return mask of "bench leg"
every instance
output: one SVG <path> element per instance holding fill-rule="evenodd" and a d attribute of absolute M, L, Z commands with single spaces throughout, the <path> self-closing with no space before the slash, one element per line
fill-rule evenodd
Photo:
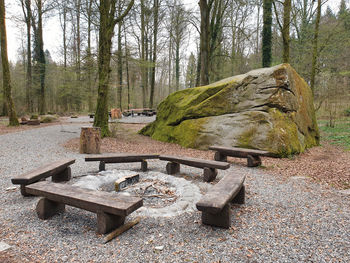
<path fill-rule="evenodd" d="M 23 197 L 24 195 L 25 197 L 28 196 L 32 196 L 32 195 L 27 193 L 25 187 L 27 185 L 22 185 L 24 184 L 20 185 L 20 191 Z"/>
<path fill-rule="evenodd" d="M 148 166 L 147 161 L 143 160 L 141 162 L 141 169 L 144 173 L 145 172 L 148 170 Z"/>
<path fill-rule="evenodd" d="M 58 174 L 52 176 L 52 181 L 54 182 L 58 182 L 69 181 L 71 178 L 71 168 L 69 167 L 68 166 L 65 170 Z"/>
<path fill-rule="evenodd" d="M 166 168 L 167 174 L 172 175 L 180 172 L 180 164 L 172 162 L 168 162 L 166 166 Z"/>
<path fill-rule="evenodd" d="M 209 213 L 205 212 L 202 212 L 202 223 L 208 225 L 225 228 L 229 228 L 230 226 L 231 221 L 230 214 L 230 208 L 229 204 L 226 204 L 219 214 L 214 214 Z"/>
<path fill-rule="evenodd" d="M 98 212 L 97 215 L 97 232 L 100 234 L 105 234 L 111 231 L 124 224 L 125 218 L 126 217 L 114 215 L 102 212 Z"/>
<path fill-rule="evenodd" d="M 99 167 L 99 171 L 105 171 L 105 162 L 101 161 L 100 162 Z"/>
<path fill-rule="evenodd" d="M 44 220 L 49 218 L 56 214 L 61 213 L 65 211 L 65 205 L 60 203 L 55 202 L 45 198 L 41 198 L 37 204 L 36 209 L 37 214 L 39 218 Z"/>
<path fill-rule="evenodd" d="M 244 204 L 245 202 L 245 187 L 243 184 L 239 192 L 238 193 L 231 202 L 235 204 Z"/>
<path fill-rule="evenodd" d="M 227 156 L 226 156 L 219 152 L 215 152 L 214 156 L 214 160 L 218 161 L 227 162 Z"/>
<path fill-rule="evenodd" d="M 206 182 L 210 182 L 214 181 L 218 173 L 217 170 L 218 169 L 210 168 L 205 167 L 204 170 L 203 176 L 203 180 Z"/>
<path fill-rule="evenodd" d="M 247 166 L 250 167 L 255 167 L 260 166 L 262 162 L 261 163 L 261 159 L 260 156 L 254 156 L 248 155 L 247 158 Z"/>

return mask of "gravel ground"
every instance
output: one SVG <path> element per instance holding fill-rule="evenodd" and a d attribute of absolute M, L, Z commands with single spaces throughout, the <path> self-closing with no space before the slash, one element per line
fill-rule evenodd
<path fill-rule="evenodd" d="M 350 197 L 332 189 L 327 189 L 306 179 L 300 178 L 286 178 L 270 175 L 260 169 L 249 169 L 245 167 L 232 165 L 229 170 L 219 171 L 220 177 L 227 173 L 246 174 L 246 205 L 232 207 L 232 227 L 226 230 L 201 225 L 200 212 L 185 213 L 180 216 L 169 218 L 158 218 L 144 217 L 139 224 L 111 242 L 103 245 L 103 236 L 96 234 L 96 215 L 77 208 L 67 207 L 66 213 L 55 216 L 49 220 L 43 221 L 37 218 L 35 209 L 38 197 L 21 197 L 18 188 L 11 190 L 10 178 L 14 176 L 60 158 L 69 157 L 77 158 L 76 163 L 72 165 L 73 183 L 80 177 L 98 170 L 98 163 L 84 163 L 82 155 L 67 151 L 61 146 L 65 141 L 79 136 L 79 124 L 67 124 L 62 127 L 54 126 L 1 135 L 0 140 L 0 197 L 2 201 L 0 208 L 0 240 L 13 247 L 0 253 L 0 262 L 98 262 L 276 262 L 350 262 Z M 182 166 L 181 170 L 187 180 L 200 184 L 200 169 Z M 139 171 L 139 163 L 134 164 L 108 164 L 106 168 L 128 169 Z M 152 171 L 165 172 L 165 162 L 157 161 L 149 161 L 149 167 Z M 127 220 L 134 219 L 132 214 Z M 163 249 L 155 248 L 163 245 Z"/>

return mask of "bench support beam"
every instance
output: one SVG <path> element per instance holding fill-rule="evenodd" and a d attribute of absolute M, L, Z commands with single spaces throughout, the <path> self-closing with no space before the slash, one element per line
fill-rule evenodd
<path fill-rule="evenodd" d="M 47 219 L 59 213 L 61 213 L 65 211 L 65 205 L 57 202 L 52 201 L 46 198 L 41 198 L 38 202 L 36 207 L 36 211 L 39 218 L 43 220 Z"/>
<path fill-rule="evenodd" d="M 101 161 L 100 162 L 99 167 L 99 171 L 105 171 L 105 162 Z"/>
<path fill-rule="evenodd" d="M 206 182 L 210 182 L 214 181 L 218 173 L 217 169 L 211 168 L 209 168 L 205 167 L 204 170 L 203 176 L 203 180 Z"/>
<path fill-rule="evenodd" d="M 125 218 L 126 217 L 114 215 L 103 212 L 98 212 L 97 215 L 97 232 L 100 234 L 105 234 L 115 229 L 124 224 Z"/>
<path fill-rule="evenodd" d="M 166 166 L 166 168 L 167 174 L 172 175 L 180 172 L 180 164 L 178 163 L 172 162 L 168 162 Z"/>
<path fill-rule="evenodd" d="M 58 182 L 69 181 L 71 178 L 71 168 L 69 167 L 68 166 L 65 170 L 58 174 L 53 175 L 52 177 L 52 181 L 54 182 Z"/>
<path fill-rule="evenodd" d="M 245 202 L 245 187 L 243 184 L 240 190 L 231 202 L 234 204 L 244 204 Z"/>
<path fill-rule="evenodd" d="M 221 213 L 213 214 L 206 212 L 203 211 L 202 214 L 202 223 L 208 225 L 224 228 L 228 229 L 230 226 L 230 205 L 228 204 L 226 204 L 220 212 Z"/>
<path fill-rule="evenodd" d="M 262 163 L 261 158 L 262 157 L 258 156 L 247 155 L 247 166 L 250 167 L 256 167 L 261 165 Z"/>
<path fill-rule="evenodd" d="M 227 156 L 217 151 L 218 152 L 215 152 L 214 156 L 214 160 L 223 162 L 227 162 Z"/>
<path fill-rule="evenodd" d="M 145 172 L 148 170 L 148 166 L 147 161 L 143 160 L 141 162 L 141 169 L 144 173 Z"/>

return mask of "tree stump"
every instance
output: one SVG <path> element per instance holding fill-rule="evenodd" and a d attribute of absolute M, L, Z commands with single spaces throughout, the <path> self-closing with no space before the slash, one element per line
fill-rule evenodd
<path fill-rule="evenodd" d="M 92 154 L 99 154 L 100 152 L 101 138 L 101 131 L 99 127 L 82 127 L 81 129 L 80 142 L 80 148 L 79 152 L 81 153 Z"/>

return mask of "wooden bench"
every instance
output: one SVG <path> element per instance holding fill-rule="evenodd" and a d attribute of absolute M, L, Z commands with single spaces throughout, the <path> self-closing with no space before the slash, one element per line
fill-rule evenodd
<path fill-rule="evenodd" d="M 220 169 L 225 170 L 229 168 L 230 164 L 225 162 L 221 162 L 202 159 L 183 157 L 170 156 L 164 155 L 159 156 L 159 160 L 169 161 L 167 165 L 166 166 L 166 170 L 168 174 L 175 174 L 179 172 L 180 172 L 180 164 L 204 169 L 203 178 L 205 182 L 209 182 L 214 181 L 217 175 L 217 169 Z"/>
<path fill-rule="evenodd" d="M 37 169 L 28 172 L 17 177 L 11 179 L 13 184 L 20 184 L 21 190 L 21 194 L 24 196 L 28 196 L 25 190 L 25 186 L 39 181 L 52 176 L 52 181 L 56 182 L 69 181 L 71 177 L 71 169 L 69 166 L 74 163 L 75 163 L 75 159 L 63 159 L 41 167 Z"/>
<path fill-rule="evenodd" d="M 137 162 L 141 162 L 141 170 L 145 172 L 148 169 L 147 164 L 147 159 L 158 159 L 160 155 L 142 154 L 114 154 L 112 155 L 97 155 L 93 156 L 85 157 L 85 161 L 87 162 L 96 161 L 100 161 L 99 167 L 99 171 L 104 171 L 105 169 L 105 164 L 108 163 L 122 163 Z"/>
<path fill-rule="evenodd" d="M 209 149 L 215 151 L 214 159 L 217 161 L 227 161 L 227 156 L 242 158 L 247 158 L 247 166 L 249 167 L 253 167 L 260 166 L 261 164 L 261 156 L 270 157 L 275 157 L 274 154 L 270 153 L 271 152 L 266 151 L 251 149 L 232 147 L 210 146 Z"/>
<path fill-rule="evenodd" d="M 143 205 L 143 201 L 141 198 L 128 196 L 118 195 L 106 192 L 87 189 L 82 188 L 65 184 L 54 183 L 46 181 L 42 181 L 26 186 L 26 190 L 29 194 L 44 197 L 39 200 L 37 204 L 36 209 L 37 214 L 40 219 L 47 219 L 58 213 L 64 212 L 65 208 L 65 205 L 67 205 L 83 209 L 97 214 L 97 229 L 98 233 L 103 234 L 107 233 L 116 228 L 124 224 L 125 217 Z"/>
<path fill-rule="evenodd" d="M 207 192 L 196 205 L 197 209 L 202 212 L 202 223 L 205 224 L 225 228 L 229 228 L 231 223 L 230 214 L 230 202 L 238 204 L 244 204 L 245 200 L 245 188 L 244 184 L 245 176 L 237 176 L 232 174 L 228 174 L 222 179 Z"/>

